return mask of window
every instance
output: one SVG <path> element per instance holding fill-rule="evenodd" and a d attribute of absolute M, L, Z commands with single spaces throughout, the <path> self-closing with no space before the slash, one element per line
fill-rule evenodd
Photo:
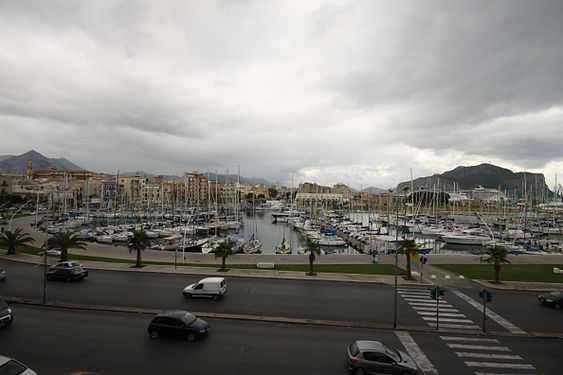
<path fill-rule="evenodd" d="M 392 363 L 393 361 L 386 355 L 381 353 L 373 352 L 365 352 L 363 357 L 367 360 L 380 363 Z"/>
<path fill-rule="evenodd" d="M 195 286 L 194 289 L 196 290 L 203 289 L 203 284 L 199 284 Z"/>
<path fill-rule="evenodd" d="M 351 344 L 349 349 L 352 356 L 357 356 L 359 354 L 359 350 L 357 345 L 355 342 Z"/>
<path fill-rule="evenodd" d="M 27 369 L 25 366 L 18 362 L 14 360 L 10 360 L 1 366 L 0 367 L 0 373 L 4 375 L 17 375 L 21 374 Z"/>

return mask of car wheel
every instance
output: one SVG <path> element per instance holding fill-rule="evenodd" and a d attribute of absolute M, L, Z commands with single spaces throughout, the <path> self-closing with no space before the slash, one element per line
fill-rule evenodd
<path fill-rule="evenodd" d="M 219 295 L 213 295 L 212 298 L 214 301 L 217 301 L 219 297 L 217 296 Z"/>
<path fill-rule="evenodd" d="M 356 375 L 363 375 L 365 374 L 365 370 L 363 368 L 359 367 L 357 368 L 356 368 L 354 372 L 355 374 Z"/>
<path fill-rule="evenodd" d="M 154 330 L 152 331 L 150 331 L 150 335 L 151 339 L 158 339 L 159 337 L 158 331 Z"/>
<path fill-rule="evenodd" d="M 189 333 L 187 336 L 187 340 L 190 342 L 193 342 L 195 339 L 195 335 L 193 333 Z"/>

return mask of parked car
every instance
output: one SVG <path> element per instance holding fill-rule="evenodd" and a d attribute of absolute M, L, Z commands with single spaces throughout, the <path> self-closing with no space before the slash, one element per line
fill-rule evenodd
<path fill-rule="evenodd" d="M 14 359 L 4 356 L 0 355 L 0 374 L 15 375 L 37 375 L 37 373 L 26 366 L 20 362 Z"/>
<path fill-rule="evenodd" d="M 13 312 L 8 303 L 3 297 L 0 297 L 0 327 L 6 327 L 11 325 L 13 321 L 14 317 Z M 0 370 L 0 374 L 2 373 Z"/>
<path fill-rule="evenodd" d="M 538 301 L 543 305 L 549 306 L 553 307 L 557 309 L 561 308 L 562 305 L 563 307 L 563 290 L 557 290 L 559 291 L 555 291 L 548 293 L 542 294 L 538 296 Z"/>
<path fill-rule="evenodd" d="M 200 280 L 199 282 L 186 286 L 183 290 L 183 295 L 186 297 L 211 297 L 214 301 L 225 295 L 227 291 L 227 285 L 225 279 L 221 277 L 209 277 Z"/>
<path fill-rule="evenodd" d="M 7 275 L 5 270 L 1 268 L 0 269 L 0 281 L 4 281 L 6 279 Z"/>
<path fill-rule="evenodd" d="M 355 341 L 347 347 L 347 362 L 349 370 L 353 372 L 357 375 L 372 374 L 390 374 L 411 375 L 417 373 L 417 366 L 413 359 L 407 354 L 401 351 L 391 348 L 380 342 L 376 341 Z"/>
<path fill-rule="evenodd" d="M 83 279 L 88 277 L 88 270 L 84 269 L 81 265 L 77 266 L 70 267 L 66 267 L 66 265 L 58 266 L 61 264 L 50 267 L 47 272 L 47 279 L 52 280 L 64 280 L 68 282 Z M 81 263 L 75 262 L 79 264 Z"/>
<path fill-rule="evenodd" d="M 147 330 L 151 338 L 154 339 L 161 337 L 184 338 L 191 342 L 198 338 L 204 337 L 208 334 L 210 327 L 208 323 L 204 319 L 199 318 L 187 311 L 181 310 L 168 310 L 160 312 L 150 323 Z"/>

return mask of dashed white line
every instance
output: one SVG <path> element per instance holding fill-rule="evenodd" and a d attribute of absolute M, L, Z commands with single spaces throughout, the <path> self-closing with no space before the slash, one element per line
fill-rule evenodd
<path fill-rule="evenodd" d="M 440 328 L 460 329 L 477 330 L 481 329 L 479 326 L 473 325 L 450 324 L 447 323 L 440 323 Z M 430 326 L 435 326 L 435 322 L 428 322 L 426 323 Z"/>
<path fill-rule="evenodd" d="M 465 364 L 470 367 L 482 367 L 499 368 L 516 369 L 520 369 L 533 370 L 536 368 L 535 367 L 529 364 L 504 363 L 484 362 L 478 362 L 466 361 Z"/>
<path fill-rule="evenodd" d="M 450 323 L 474 323 L 472 320 L 468 319 L 464 319 L 446 318 L 439 318 L 440 323 L 441 322 Z M 422 316 L 422 319 L 426 320 L 435 321 L 437 317 Z"/>
<path fill-rule="evenodd" d="M 459 318 L 463 318 L 467 317 L 463 314 L 459 313 L 448 313 L 440 311 L 439 317 Z M 436 316 L 436 311 L 417 311 L 418 314 L 421 315 Z"/>
<path fill-rule="evenodd" d="M 524 331 L 513 324 L 493 311 L 489 309 L 486 310 L 486 315 L 508 330 L 509 332 L 517 334 L 525 334 L 525 331 Z M 483 305 L 461 292 L 455 289 L 450 289 L 452 293 L 453 293 L 467 302 L 481 312 L 483 309 Z"/>
<path fill-rule="evenodd" d="M 446 343 L 449 348 L 456 349 L 480 350 L 500 351 L 509 352 L 511 351 L 511 349 L 505 346 L 492 346 L 472 345 L 464 344 Z"/>
<path fill-rule="evenodd" d="M 426 375 L 438 375 L 439 373 L 420 348 L 409 333 L 404 331 L 396 331 L 395 333 L 408 353 L 413 359 L 417 365 L 422 371 Z"/>
<path fill-rule="evenodd" d="M 520 360 L 524 359 L 521 356 L 517 355 L 495 354 L 476 353 L 472 352 L 454 352 L 460 357 L 472 357 L 476 358 L 497 359 L 519 360 Z"/>
<path fill-rule="evenodd" d="M 499 343 L 499 339 L 488 338 L 470 337 L 466 337 L 446 336 L 440 336 L 441 339 L 445 341 L 459 341 L 480 342 Z"/>
<path fill-rule="evenodd" d="M 433 307 L 427 306 L 411 306 L 414 310 L 421 311 L 436 311 L 436 307 L 434 305 Z M 454 308 L 440 308 L 440 313 L 443 312 L 449 312 L 453 313 L 455 312 L 459 312 L 459 310 Z"/>

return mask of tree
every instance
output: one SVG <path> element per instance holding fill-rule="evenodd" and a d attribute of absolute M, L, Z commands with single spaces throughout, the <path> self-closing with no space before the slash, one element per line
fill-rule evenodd
<path fill-rule="evenodd" d="M 273 198 L 277 197 L 278 193 L 278 191 L 273 187 L 269 187 L 268 190 L 268 196 L 271 198 Z"/>
<path fill-rule="evenodd" d="M 128 243 L 127 245 L 130 252 L 136 251 L 136 262 L 135 267 L 140 268 L 142 267 L 141 260 L 141 251 L 145 249 L 150 246 L 150 242 L 144 229 L 137 229 L 132 231 L 132 235 L 128 239 Z"/>
<path fill-rule="evenodd" d="M 0 246 L 7 247 L 7 254 L 10 255 L 15 254 L 18 246 L 25 245 L 27 243 L 34 242 L 34 239 L 30 237 L 28 233 L 24 233 L 21 228 L 18 228 L 13 231 L 8 230 L 4 232 L 0 235 Z"/>
<path fill-rule="evenodd" d="M 68 249 L 74 248 L 86 250 L 87 244 L 81 240 L 81 238 L 76 234 L 68 231 L 66 232 L 60 232 L 56 234 L 52 237 L 48 239 L 47 244 L 47 249 L 57 249 L 61 251 L 61 256 L 60 261 L 68 261 Z"/>
<path fill-rule="evenodd" d="M 506 247 L 495 245 L 487 250 L 487 254 L 490 257 L 486 259 L 485 262 L 493 264 L 494 272 L 494 283 L 500 283 L 500 279 L 501 263 L 511 263 L 507 258 L 508 254 L 508 250 Z"/>
<path fill-rule="evenodd" d="M 314 276 L 315 274 L 313 270 L 313 264 L 317 256 L 321 255 L 321 249 L 319 243 L 309 238 L 307 238 L 305 250 L 304 252 L 309 254 L 309 271 L 307 274 L 311 276 Z"/>
<path fill-rule="evenodd" d="M 411 271 L 411 256 L 418 253 L 419 247 L 414 240 L 404 240 L 399 243 L 398 253 L 406 255 L 406 262 L 407 274 L 406 279 L 413 279 Z"/>
<path fill-rule="evenodd" d="M 214 253 L 215 258 L 222 258 L 222 263 L 220 271 L 225 272 L 226 270 L 225 265 L 226 267 L 226 259 L 229 255 L 233 255 L 234 253 L 232 249 L 233 249 L 234 244 L 231 240 L 228 240 L 221 242 L 216 249 Z"/>

